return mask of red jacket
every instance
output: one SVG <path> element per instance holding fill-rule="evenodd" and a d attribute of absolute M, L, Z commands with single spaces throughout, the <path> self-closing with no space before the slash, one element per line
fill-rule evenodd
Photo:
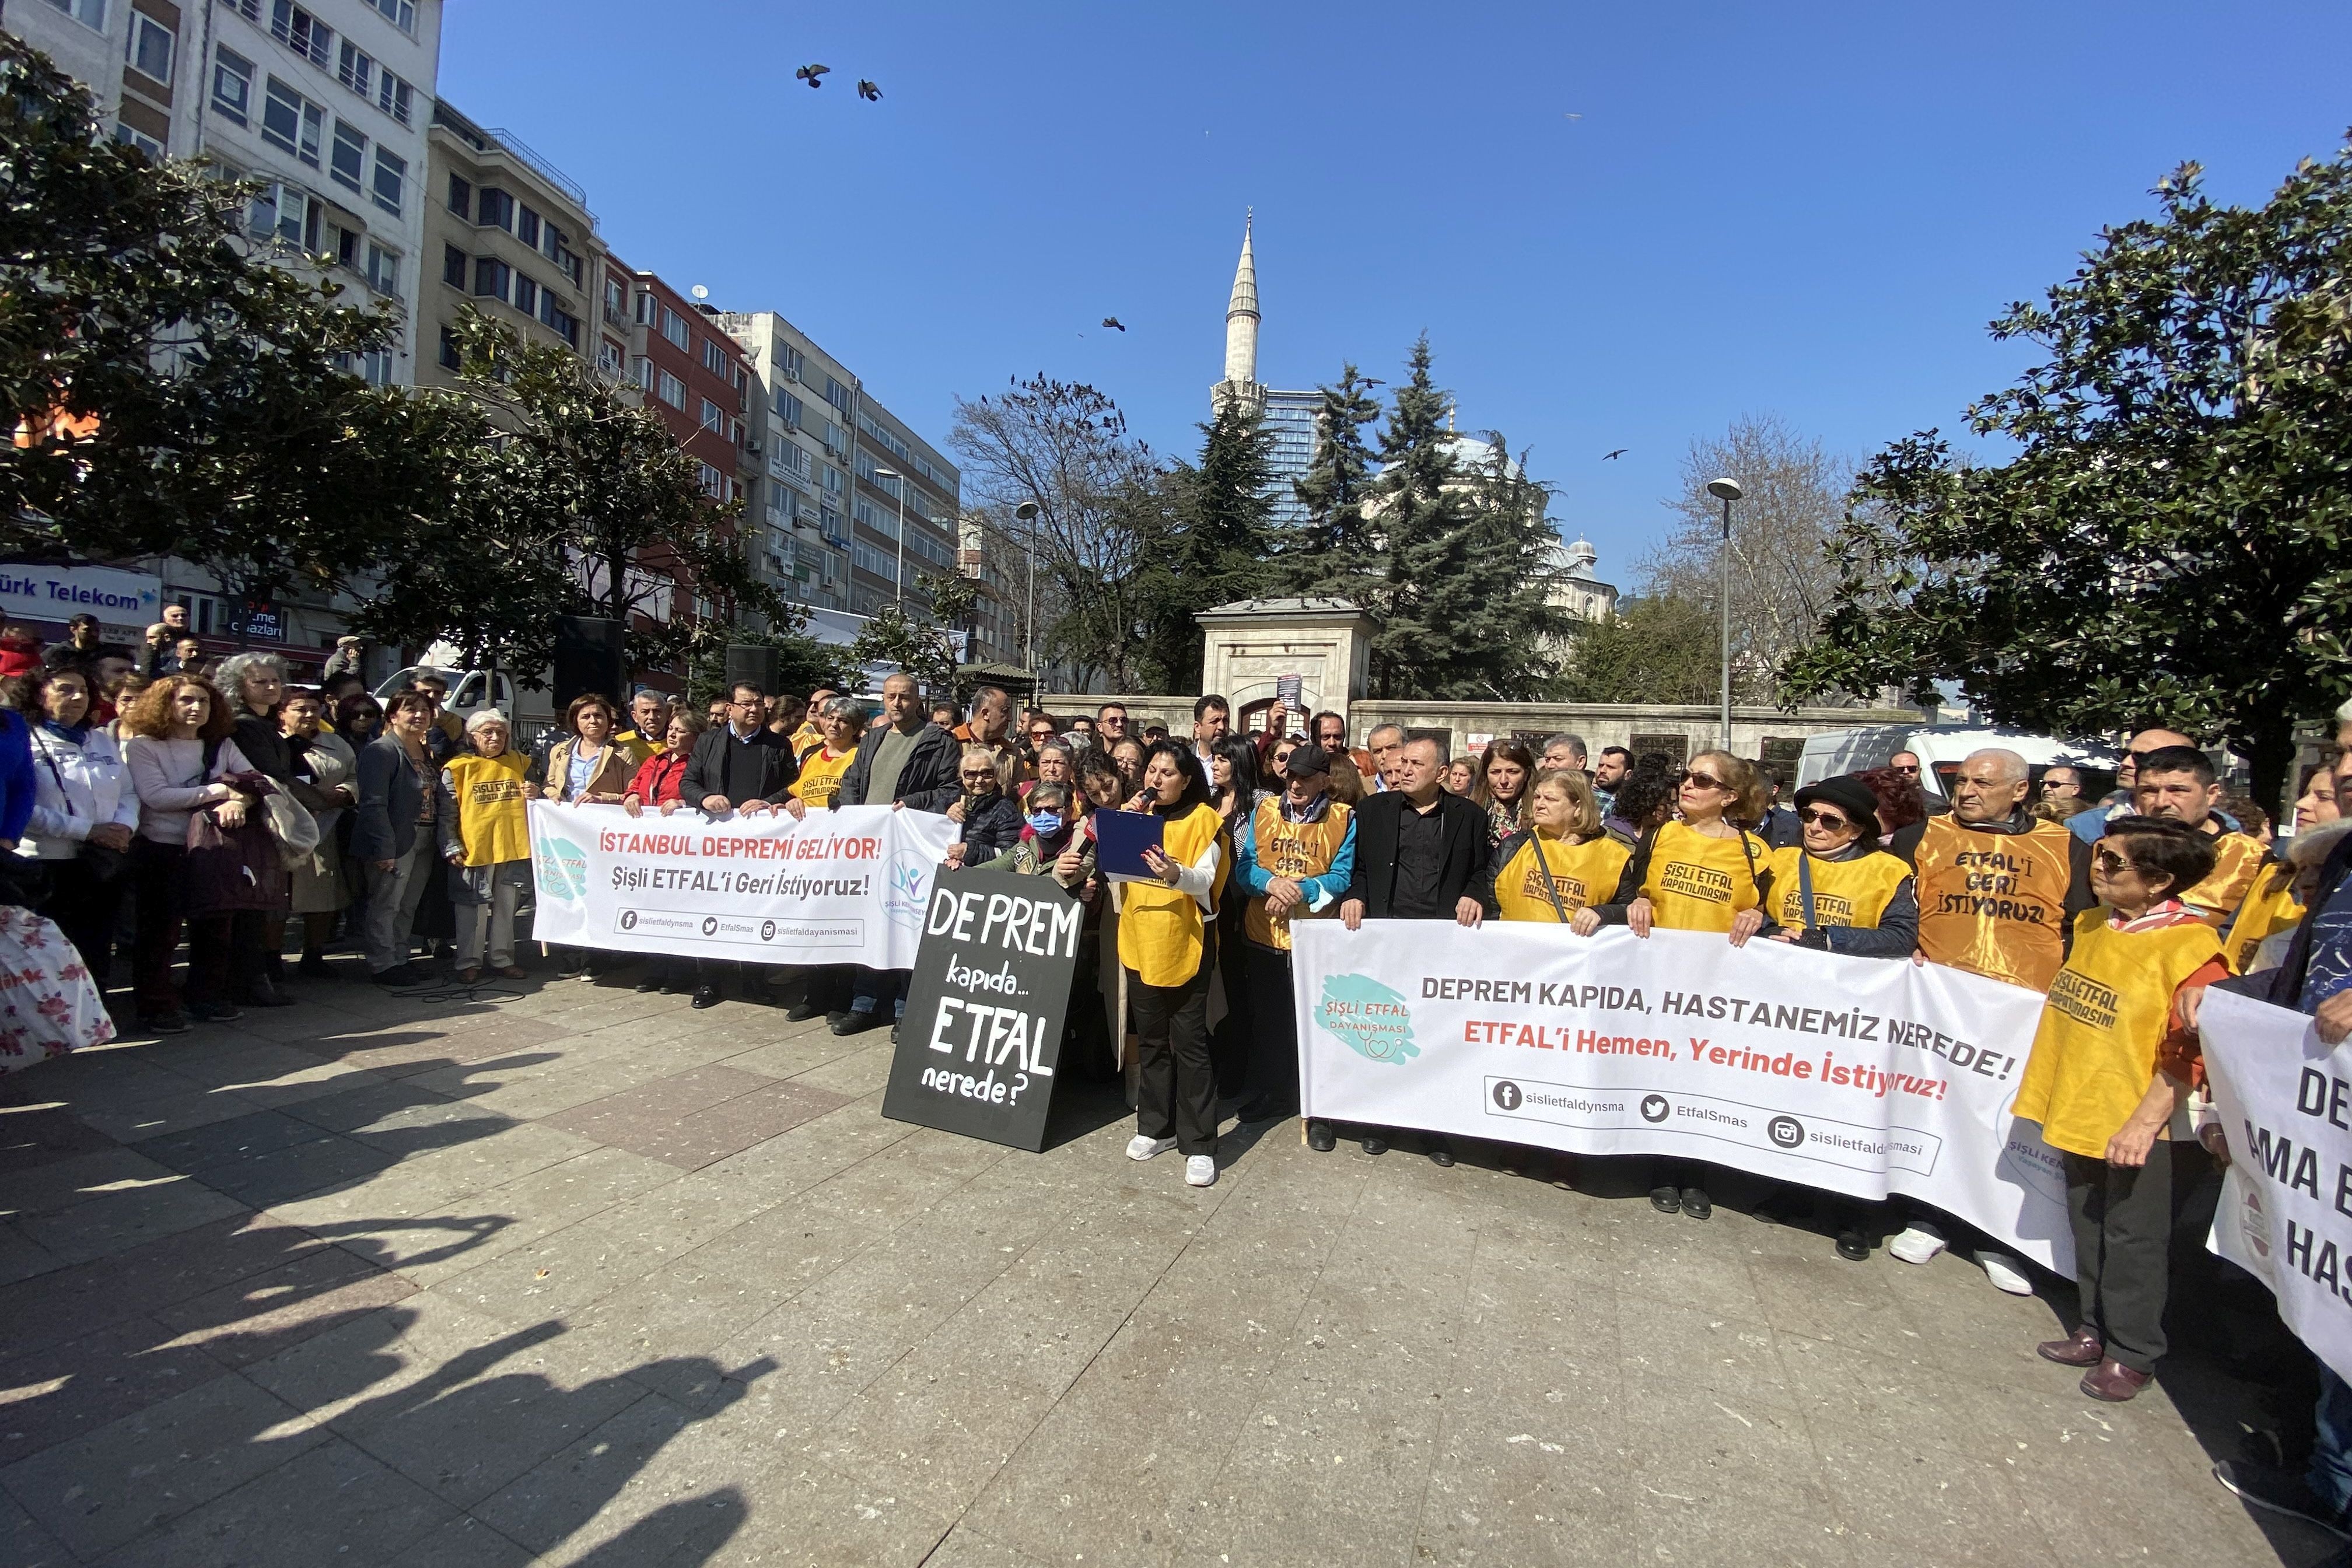
<path fill-rule="evenodd" d="M 654 754 L 643 763 L 629 785 L 628 793 L 637 795 L 646 805 L 656 805 L 682 799 L 681 784 L 690 752 L 681 750 Z"/>
<path fill-rule="evenodd" d="M 43 668 L 39 643 L 28 637 L 0 639 L 0 678 L 36 675 Z"/>

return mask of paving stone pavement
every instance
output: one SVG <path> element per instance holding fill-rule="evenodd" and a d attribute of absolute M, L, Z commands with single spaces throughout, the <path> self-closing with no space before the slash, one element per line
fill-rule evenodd
<path fill-rule="evenodd" d="M 1822 1237 L 1719 1208 L 1705 1224 L 1496 1167 L 1489 1152 L 1442 1171 L 1412 1152 L 1310 1153 L 1292 1123 L 1228 1141 L 1221 1182 L 1189 1190 L 1175 1157 L 1132 1164 L 1115 1097 L 1056 1105 L 1058 1145 L 1034 1156 L 882 1120 L 887 1035 L 850 1037 L 731 1001 L 714 1011 L 586 980 L 522 984 L 496 1000 L 435 1002 L 309 982 L 302 1005 L 44 1064 L 0 1085 L 0 1564 L 172 1565 L 896 1564 L 951 1568 L 1337 1564 L 2309 1564 L 2329 1542 L 2239 1507 L 2209 1477 L 2252 1426 L 2293 1426 L 2210 1363 L 2183 1361 L 2130 1406 L 2095 1406 L 2030 1347 L 2058 1331 L 2063 1300 L 2002 1297 L 1967 1261 L 1839 1263 Z"/>

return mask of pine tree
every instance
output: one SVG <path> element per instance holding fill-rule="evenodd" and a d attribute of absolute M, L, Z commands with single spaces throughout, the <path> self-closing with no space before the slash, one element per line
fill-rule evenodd
<path fill-rule="evenodd" d="M 1379 696 L 1435 697 L 1449 689 L 1476 633 L 1473 605 L 1464 603 L 1451 586 L 1460 574 L 1469 523 L 1457 466 L 1444 422 L 1447 398 L 1431 381 L 1431 352 L 1424 333 L 1412 352 L 1409 379 L 1396 392 L 1380 447 L 1382 471 L 1369 507 L 1374 530 L 1385 542 L 1373 602 L 1365 605 L 1381 621 L 1371 646 L 1371 679 Z"/>
<path fill-rule="evenodd" d="M 1270 497 L 1273 437 L 1235 405 L 1228 403 L 1206 426 L 1201 461 L 1176 474 L 1177 530 L 1168 545 L 1145 559 L 1143 672 L 1163 690 L 1196 690 L 1201 678 L 1203 637 L 1193 614 L 1203 608 L 1260 595 L 1275 584 L 1276 531 Z"/>
<path fill-rule="evenodd" d="M 1380 544 L 1366 519 L 1363 506 L 1374 490 L 1371 455 L 1361 430 L 1380 416 L 1381 405 L 1355 364 L 1347 363 L 1338 384 L 1322 386 L 1316 447 L 1308 473 L 1292 485 L 1309 518 L 1283 561 L 1282 580 L 1299 595 L 1349 598 L 1363 603 L 1372 595 L 1380 571 Z"/>
<path fill-rule="evenodd" d="M 1526 451 L 1514 459 L 1501 433 L 1487 431 L 1488 458 L 1475 467 L 1468 490 L 1470 517 L 1459 580 L 1448 585 L 1453 602 L 1468 605 L 1479 635 L 1467 640 L 1446 694 L 1460 699 L 1530 700 L 1551 694 L 1563 652 L 1577 623 L 1549 599 L 1554 578 L 1560 570 L 1559 536 L 1549 517 L 1549 488 L 1528 476 Z"/>

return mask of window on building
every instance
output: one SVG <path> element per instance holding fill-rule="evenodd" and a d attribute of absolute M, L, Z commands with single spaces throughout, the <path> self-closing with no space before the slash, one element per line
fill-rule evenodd
<path fill-rule="evenodd" d="M 825 489 L 836 495 L 844 494 L 845 489 L 845 478 L 840 470 L 829 465 L 824 465 L 823 474 L 823 483 Z"/>
<path fill-rule="evenodd" d="M 677 312 L 665 304 L 661 309 L 661 330 L 663 336 L 680 351 L 690 350 L 691 335 L 686 321 Z"/>
<path fill-rule="evenodd" d="M 415 29 L 416 9 L 415 0 L 363 0 L 404 32 L 414 34 Z"/>
<path fill-rule="evenodd" d="M 337 73 L 339 81 L 363 99 L 373 99 L 378 65 L 373 58 L 346 38 L 340 47 Z"/>
<path fill-rule="evenodd" d="M 225 47 L 216 47 L 212 89 L 212 106 L 222 117 L 241 127 L 248 125 L 255 68 L 251 62 Z"/>
<path fill-rule="evenodd" d="M 324 117 L 320 108 L 273 76 L 268 79 L 262 129 L 262 137 L 314 167 L 319 165 Z"/>
<path fill-rule="evenodd" d="M 617 325 L 626 321 L 625 289 L 617 278 L 607 277 L 604 281 L 604 311 L 606 321 Z"/>
<path fill-rule="evenodd" d="M 376 350 L 364 353 L 359 357 L 359 374 L 371 386 L 384 387 L 392 384 L 394 367 L 393 356 L 389 351 Z"/>
<path fill-rule="evenodd" d="M 804 357 L 799 350 L 789 344 L 784 344 L 777 359 L 778 371 L 782 379 L 799 383 L 803 379 Z"/>
<path fill-rule="evenodd" d="M 650 392 L 655 384 L 656 370 L 650 359 L 640 355 L 635 361 L 635 379 L 637 385 L 643 390 Z"/>
<path fill-rule="evenodd" d="M 541 242 L 541 215 L 528 205 L 521 205 L 519 210 L 515 229 L 516 237 L 526 246 L 537 249 Z"/>
<path fill-rule="evenodd" d="M 576 353 L 580 346 L 580 321 L 569 312 L 554 305 L 552 293 L 541 290 L 541 321 L 563 339 Z"/>
<path fill-rule="evenodd" d="M 330 176 L 354 193 L 362 191 L 368 138 L 354 126 L 337 119 L 330 158 Z"/>
<path fill-rule="evenodd" d="M 355 271 L 361 268 L 361 248 L 364 239 L 363 234 L 338 226 L 330 226 L 327 232 L 331 243 L 330 247 L 340 264 Z"/>
<path fill-rule="evenodd" d="M 257 238 L 275 239 L 314 254 L 318 251 L 321 219 L 319 203 L 297 187 L 278 182 L 264 187 L 255 197 L 249 211 L 248 228 Z"/>
<path fill-rule="evenodd" d="M 173 30 L 159 20 L 142 12 L 132 12 L 127 40 L 126 58 L 131 68 L 167 87 L 173 81 L 173 67 L 176 39 Z"/>
<path fill-rule="evenodd" d="M 47 0 L 50 6 L 92 28 L 103 31 L 106 25 L 108 0 Z"/>
<path fill-rule="evenodd" d="M 534 279 L 519 272 L 514 275 L 512 282 L 512 302 L 517 309 L 528 316 L 536 316 L 539 303 L 539 287 Z"/>
<path fill-rule="evenodd" d="M 851 399 L 850 389 L 828 375 L 825 380 L 824 395 L 826 401 L 846 416 L 850 408 Z"/>
<path fill-rule="evenodd" d="M 376 101 L 379 107 L 397 122 L 404 126 L 411 123 L 414 110 L 414 89 L 411 84 L 388 70 L 380 70 Z"/>
<path fill-rule="evenodd" d="M 637 324 L 651 325 L 656 319 L 656 305 L 649 290 L 639 289 L 635 295 L 635 319 Z"/>
<path fill-rule="evenodd" d="M 793 429 L 803 428 L 805 421 L 805 406 L 796 395 L 779 390 L 774 395 L 773 413 L 787 426 Z"/>
<path fill-rule="evenodd" d="M 374 202 L 382 209 L 396 216 L 402 212 L 407 167 L 406 159 L 392 153 L 379 143 L 375 150 L 372 195 Z"/>
<path fill-rule="evenodd" d="M 725 500 L 726 480 L 720 470 L 707 462 L 700 464 L 700 489 L 705 495 L 715 500 Z"/>
<path fill-rule="evenodd" d="M 334 32 L 304 8 L 287 0 L 273 0 L 270 30 L 275 37 L 323 69 L 331 68 Z"/>
<path fill-rule="evenodd" d="M 449 175 L 446 200 L 447 210 L 470 218 L 472 205 L 472 188 L 469 183 L 453 173 Z"/>
<path fill-rule="evenodd" d="M 732 374 L 730 360 L 717 339 L 708 339 L 703 343 L 703 361 L 705 367 L 714 374 L 732 380 Z"/>
<path fill-rule="evenodd" d="M 617 378 L 624 374 L 625 353 L 621 344 L 610 339 L 599 339 L 599 370 Z"/>
<path fill-rule="evenodd" d="M 120 143 L 136 148 L 152 161 L 161 163 L 165 155 L 165 150 L 161 142 L 152 136 L 126 122 L 117 121 L 114 140 Z"/>
<path fill-rule="evenodd" d="M 462 363 L 454 331 L 447 327 L 442 327 L 439 335 L 439 362 L 443 367 L 453 372 L 459 370 Z"/>
<path fill-rule="evenodd" d="M 665 403 L 683 412 L 687 405 L 687 389 L 682 380 L 667 370 L 656 367 L 656 395 Z"/>
<path fill-rule="evenodd" d="M 371 240 L 366 247 L 365 277 L 371 287 L 380 293 L 396 297 L 399 292 L 400 253 L 376 242 Z"/>
<path fill-rule="evenodd" d="M 466 252 L 455 246 L 445 246 L 444 283 L 463 289 L 467 283 L 469 259 Z"/>
<path fill-rule="evenodd" d="M 503 300 L 508 298 L 511 281 L 511 271 L 507 264 L 494 258 L 478 257 L 474 259 L 474 294 L 478 297 L 494 298 Z"/>
<path fill-rule="evenodd" d="M 720 406 L 706 397 L 699 400 L 699 422 L 703 429 L 724 434 L 727 417 Z"/>
<path fill-rule="evenodd" d="M 511 195 L 497 188 L 485 186 L 481 188 L 478 198 L 476 220 L 479 226 L 511 229 L 515 203 Z"/>

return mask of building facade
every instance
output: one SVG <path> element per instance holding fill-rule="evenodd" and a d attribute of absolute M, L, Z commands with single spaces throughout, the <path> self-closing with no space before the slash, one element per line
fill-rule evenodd
<path fill-rule="evenodd" d="M 12 0 L 0 14 L 0 26 L 49 56 L 55 65 L 89 89 L 114 137 L 155 155 L 187 153 L 194 123 L 174 117 L 198 71 L 201 50 L 189 36 L 187 8 L 170 0 Z"/>
<path fill-rule="evenodd" d="M 942 574 L 959 570 L 960 478 L 953 466 L 869 394 L 849 369 L 778 312 L 718 312 L 712 317 L 741 347 L 759 385 L 767 426 L 759 437 L 758 504 L 752 510 L 761 531 L 753 559 L 764 564 L 772 559 L 777 583 L 794 597 L 822 607 L 871 616 L 887 604 L 902 601 L 911 614 L 929 610 L 916 574 Z"/>
<path fill-rule="evenodd" d="M 967 516 L 959 524 L 959 572 L 973 584 L 976 594 L 970 628 L 972 634 L 968 663 L 1026 667 L 1026 650 L 1024 647 L 1025 603 L 1019 601 L 1020 587 L 1002 567 L 996 551 L 991 548 L 984 525 L 979 518 Z"/>
<path fill-rule="evenodd" d="M 606 296 L 610 262 L 582 187 L 506 131 L 483 128 L 448 104 L 439 103 L 432 115 L 425 225 L 425 281 L 421 290 L 418 341 L 426 347 L 416 382 L 432 387 L 455 385 L 459 361 L 454 329 L 461 310 L 469 304 L 516 330 L 525 340 L 550 342 L 600 360 L 617 380 L 625 363 L 608 344 Z M 623 279 L 620 296 L 625 320 L 628 288 Z"/>

